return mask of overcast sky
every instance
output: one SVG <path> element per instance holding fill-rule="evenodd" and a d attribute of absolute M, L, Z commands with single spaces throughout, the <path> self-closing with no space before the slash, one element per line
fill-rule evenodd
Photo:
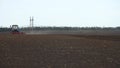
<path fill-rule="evenodd" d="M 16 24 L 20 26 L 29 26 L 29 18 L 30 16 L 34 16 L 35 22 L 34 20 L 34 25 L 37 26 L 74 26 L 80 27 L 87 26 L 97 26 L 104 27 L 102 26 L 111 27 L 120 26 L 120 0 L 0 0 L 0 26 L 7 26 L 7 27 L 11 25 Z"/>

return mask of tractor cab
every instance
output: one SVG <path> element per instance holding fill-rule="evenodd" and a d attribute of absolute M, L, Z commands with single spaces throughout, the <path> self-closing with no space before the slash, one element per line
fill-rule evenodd
<path fill-rule="evenodd" d="M 11 30 L 12 30 L 12 34 L 21 34 L 23 33 L 19 31 L 19 29 L 18 25 L 12 25 Z"/>
<path fill-rule="evenodd" d="M 12 32 L 16 32 L 17 30 L 17 33 L 19 28 L 18 25 L 12 25 Z"/>

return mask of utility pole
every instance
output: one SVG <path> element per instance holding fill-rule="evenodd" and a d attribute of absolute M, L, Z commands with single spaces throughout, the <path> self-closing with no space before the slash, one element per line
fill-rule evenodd
<path fill-rule="evenodd" d="M 30 18 L 30 25 L 31 31 L 33 31 L 34 25 L 34 20 L 33 16 L 31 17 Z"/>

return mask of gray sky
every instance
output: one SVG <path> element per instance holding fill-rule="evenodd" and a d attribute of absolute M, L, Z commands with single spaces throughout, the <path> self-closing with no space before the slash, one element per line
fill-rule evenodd
<path fill-rule="evenodd" d="M 34 25 L 37 26 L 75 26 L 79 27 L 88 26 L 97 26 L 104 27 L 102 26 L 111 27 L 120 26 L 120 0 L 0 0 L 0 26 L 7 26 L 7 27 L 13 24 L 18 24 L 20 26 L 29 26 L 29 18 L 30 16 L 34 16 L 35 22 L 34 20 Z"/>

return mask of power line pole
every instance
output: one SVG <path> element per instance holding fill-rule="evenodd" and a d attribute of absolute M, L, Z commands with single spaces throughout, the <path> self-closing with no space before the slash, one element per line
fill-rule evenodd
<path fill-rule="evenodd" d="M 31 31 L 33 31 L 34 25 L 34 17 L 32 17 L 34 16 L 30 17 L 30 25 Z"/>

